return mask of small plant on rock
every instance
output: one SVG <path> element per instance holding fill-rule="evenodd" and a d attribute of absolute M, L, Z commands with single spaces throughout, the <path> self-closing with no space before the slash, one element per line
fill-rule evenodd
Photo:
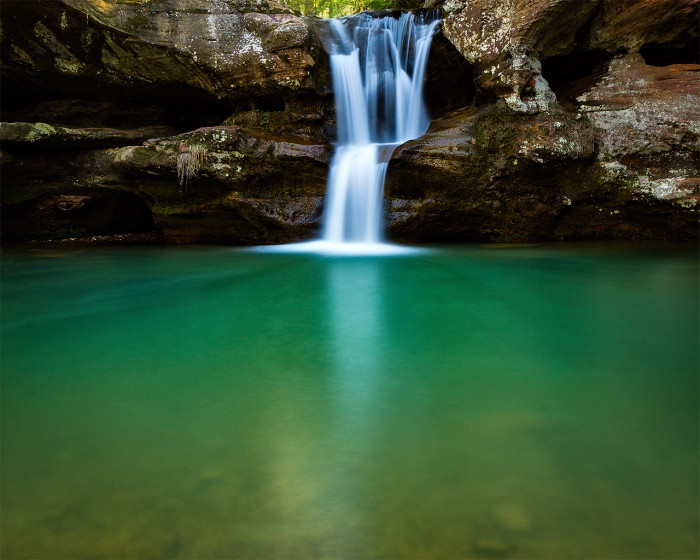
<path fill-rule="evenodd" d="M 188 146 L 181 142 L 180 149 L 180 153 L 177 160 L 177 166 L 178 180 L 180 185 L 184 187 L 186 192 L 189 181 L 198 177 L 202 164 L 206 161 L 207 153 L 206 147 L 201 144 L 195 144 Z"/>

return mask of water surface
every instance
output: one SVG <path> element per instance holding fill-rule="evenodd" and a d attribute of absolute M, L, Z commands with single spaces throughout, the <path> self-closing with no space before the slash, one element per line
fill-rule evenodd
<path fill-rule="evenodd" d="M 13 251 L 2 255 L 1 502 L 2 558 L 677 558 L 698 557 L 698 246 L 643 244 L 565 244 L 531 247 L 465 246 L 395 257 L 325 257 L 320 255 L 259 253 L 229 248 L 144 248 Z"/>

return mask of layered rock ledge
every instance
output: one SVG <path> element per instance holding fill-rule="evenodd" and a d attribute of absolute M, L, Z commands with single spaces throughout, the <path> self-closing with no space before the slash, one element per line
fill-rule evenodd
<path fill-rule="evenodd" d="M 335 128 L 325 21 L 302 17 L 273 0 L 5 0 L 0 4 L 1 90 L 2 243 L 22 243 L 72 238 L 246 244 L 280 243 L 312 238 L 319 227 Z M 423 7 L 443 10 L 442 30 L 435 38 L 426 76 L 426 100 L 435 119 L 426 135 L 395 149 L 386 177 L 386 218 L 389 237 L 406 242 L 602 238 L 696 239 L 700 193 L 700 63 L 696 50 L 700 2 L 691 0 L 545 0 L 453 0 L 429 1 Z"/>

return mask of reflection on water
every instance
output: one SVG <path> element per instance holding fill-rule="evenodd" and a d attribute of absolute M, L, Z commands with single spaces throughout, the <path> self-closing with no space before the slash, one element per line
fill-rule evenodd
<path fill-rule="evenodd" d="M 90 250 L 57 258 L 31 253 L 7 253 L 2 260 L 1 526 L 3 558 L 692 558 L 698 556 L 698 266 L 696 249 L 667 245 L 558 245 L 501 249 L 465 247 L 407 256 L 335 258 L 312 255 L 259 254 L 227 249 L 148 249 Z"/>
<path fill-rule="evenodd" d="M 378 383 L 383 365 L 384 343 L 383 335 L 385 328 L 382 315 L 382 279 L 378 261 L 372 260 L 338 262 L 327 270 L 328 288 L 328 328 L 331 335 L 328 348 L 333 360 L 333 379 L 338 403 L 347 411 L 350 419 L 363 420 L 380 388 Z"/>

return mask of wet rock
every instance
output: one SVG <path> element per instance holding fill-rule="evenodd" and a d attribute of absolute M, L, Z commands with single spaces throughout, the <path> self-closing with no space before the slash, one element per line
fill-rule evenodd
<path fill-rule="evenodd" d="M 126 176 L 136 178 L 139 192 L 151 202 L 155 222 L 164 234 L 166 241 L 256 244 L 292 241 L 311 237 L 319 224 L 328 166 L 331 154 L 330 146 L 305 142 L 303 138 L 291 136 L 270 136 L 238 126 L 205 128 L 173 137 L 149 141 L 143 145 L 126 147 L 114 152 L 114 167 Z M 178 167 L 184 154 L 196 147 L 204 154 L 197 174 L 182 184 L 178 183 Z"/>
<path fill-rule="evenodd" d="M 276 199 L 239 197 L 235 195 L 200 205 L 188 205 L 161 213 L 155 212 L 154 217 L 166 243 L 204 243 L 250 245 L 276 244 L 307 240 L 313 237 L 318 229 L 322 204 L 321 197 L 295 197 L 283 203 Z"/>
<path fill-rule="evenodd" d="M 481 239 L 514 241 L 550 236 L 557 217 L 566 205 L 564 194 L 570 173 L 574 173 L 594 157 L 593 131 L 588 123 L 560 110 L 530 116 L 492 107 L 456 112 L 435 122 L 426 135 L 399 147 L 394 154 L 387 174 L 386 195 L 389 199 L 416 200 L 419 204 L 410 205 L 402 202 L 398 216 L 390 215 L 389 232 L 398 239 L 426 236 L 435 241 Z"/>
<path fill-rule="evenodd" d="M 397 148 L 390 163 L 386 184 L 388 232 L 396 240 L 425 239 L 431 241 L 475 240 L 512 241 L 590 237 L 688 238 L 697 237 L 697 199 L 699 194 L 696 152 L 675 151 L 646 155 L 629 155 L 611 160 L 596 151 L 596 144 L 601 145 L 605 137 L 584 114 L 574 115 L 560 109 L 534 115 L 517 114 L 506 109 L 484 108 L 456 112 L 434 122 L 427 134 Z"/>
<path fill-rule="evenodd" d="M 258 193 L 277 190 L 322 193 L 325 188 L 325 177 L 332 152 L 329 146 L 305 142 L 302 138 L 290 136 L 270 136 L 254 131 L 235 126 L 208 127 L 172 137 L 150 140 L 142 145 L 122 148 L 114 154 L 115 168 L 129 174 L 145 174 L 175 179 L 178 158 L 193 146 L 200 146 L 206 154 L 198 175 L 206 182 L 223 187 Z"/>

